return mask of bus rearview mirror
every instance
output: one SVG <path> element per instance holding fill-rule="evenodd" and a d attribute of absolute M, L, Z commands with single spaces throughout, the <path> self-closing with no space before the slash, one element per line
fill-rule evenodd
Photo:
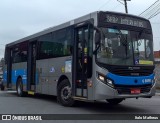
<path fill-rule="evenodd" d="M 101 40 L 100 35 L 100 34 L 101 33 L 97 32 L 95 34 L 95 44 L 99 44 L 100 42 L 100 38 Z"/>

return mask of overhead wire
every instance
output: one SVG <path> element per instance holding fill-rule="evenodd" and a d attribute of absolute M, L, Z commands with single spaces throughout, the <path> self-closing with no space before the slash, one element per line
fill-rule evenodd
<path fill-rule="evenodd" d="M 160 0 L 155 1 L 149 8 L 148 8 L 138 15 L 140 16 L 148 10 L 158 2 Z"/>
<path fill-rule="evenodd" d="M 148 18 L 149 19 L 150 19 L 158 15 L 159 13 L 160 15 L 160 7 L 155 13 Z"/>
<path fill-rule="evenodd" d="M 148 15 L 148 19 L 158 12 L 160 9 L 160 3 L 151 10 L 150 11 L 150 12 L 145 15 Z"/>
<path fill-rule="evenodd" d="M 118 0 L 117 0 L 118 2 L 124 5 L 126 5 L 124 3 Z"/>
<path fill-rule="evenodd" d="M 148 19 L 150 19 L 158 15 L 159 13 L 160 15 L 160 1 L 159 3 L 160 0 L 155 1 L 149 8 L 148 8 L 139 15 L 140 16 L 144 17 Z"/>
<path fill-rule="evenodd" d="M 139 15 L 140 16 L 144 17 L 148 19 L 151 19 L 155 17 L 159 14 L 160 14 L 160 0 L 155 1 L 149 8 L 148 8 Z M 155 42 L 159 41 L 160 39 L 159 35 L 159 31 L 157 27 L 158 25 L 156 24 L 160 24 L 159 22 L 151 22 L 151 23 L 153 27 L 151 28 L 154 28 L 154 36 L 153 37 Z M 154 25 L 155 24 L 157 25 Z"/>
<path fill-rule="evenodd" d="M 156 10 L 160 4 L 157 5 L 147 12 L 143 15 L 145 17 L 151 15 L 153 13 L 155 12 L 153 11 L 157 11 Z"/>

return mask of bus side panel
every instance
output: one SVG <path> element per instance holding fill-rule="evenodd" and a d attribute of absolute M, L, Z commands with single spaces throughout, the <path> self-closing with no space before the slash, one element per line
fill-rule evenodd
<path fill-rule="evenodd" d="M 54 58 L 49 60 L 48 64 L 49 66 L 48 65 L 49 73 L 49 94 L 52 95 L 57 95 L 57 85 L 58 81 L 61 76 L 66 76 L 69 80 L 70 84 L 72 81 L 71 68 L 69 68 L 65 65 L 69 63 L 70 65 L 71 61 L 70 63 L 71 59 L 71 56 L 67 56 L 67 57 Z M 68 66 L 72 67 L 69 65 L 68 65 Z"/>
<path fill-rule="evenodd" d="M 43 59 L 45 60 L 37 60 L 36 63 L 36 69 L 37 75 L 36 79 L 37 77 L 36 84 L 36 91 L 37 93 L 48 94 L 48 71 L 49 73 L 48 66 L 48 59 Z"/>
<path fill-rule="evenodd" d="M 38 81 L 36 85 L 36 91 L 37 93 L 53 95 L 57 95 L 57 84 L 60 77 L 60 76 L 65 75 L 69 80 L 71 83 L 71 72 L 65 72 L 65 62 L 72 59 L 70 58 L 72 57 L 62 57 L 58 58 L 55 58 L 43 60 L 37 60 L 36 63 L 37 66 L 36 66 L 38 74 L 37 73 L 38 77 Z"/>
<path fill-rule="evenodd" d="M 23 86 L 23 90 L 26 91 L 27 77 L 27 62 L 22 62 L 20 63 L 16 63 L 12 64 L 12 75 L 11 79 L 12 83 L 12 89 L 16 89 L 16 84 L 18 77 L 21 77 L 22 78 Z"/>

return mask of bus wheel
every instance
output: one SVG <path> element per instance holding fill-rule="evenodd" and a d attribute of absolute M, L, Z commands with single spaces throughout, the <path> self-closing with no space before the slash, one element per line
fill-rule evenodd
<path fill-rule="evenodd" d="M 107 102 L 112 105 L 116 105 L 122 102 L 124 99 L 106 99 Z"/>
<path fill-rule="evenodd" d="M 64 80 L 58 85 L 57 92 L 57 98 L 58 102 L 64 106 L 73 106 L 74 102 L 74 99 L 72 97 L 72 92 L 70 84 L 68 80 L 66 79 Z"/>
<path fill-rule="evenodd" d="M 23 88 L 22 79 L 20 78 L 18 78 L 17 83 L 17 87 L 16 88 L 18 96 L 23 97 L 24 95 Z"/>
<path fill-rule="evenodd" d="M 5 89 L 4 85 L 1 85 L 1 91 L 4 91 L 4 87 Z"/>

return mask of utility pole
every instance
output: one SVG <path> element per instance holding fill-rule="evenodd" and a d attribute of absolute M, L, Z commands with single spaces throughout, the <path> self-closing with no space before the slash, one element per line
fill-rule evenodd
<path fill-rule="evenodd" d="M 126 13 L 128 13 L 127 2 L 128 1 L 124 0 L 125 5 L 125 9 Z"/>
<path fill-rule="evenodd" d="M 130 0 L 123 0 L 125 2 L 123 3 L 121 2 L 122 0 L 120 2 L 120 0 L 116 0 L 125 6 L 125 12 L 128 13 L 127 2 L 128 1 L 132 1 Z"/>

